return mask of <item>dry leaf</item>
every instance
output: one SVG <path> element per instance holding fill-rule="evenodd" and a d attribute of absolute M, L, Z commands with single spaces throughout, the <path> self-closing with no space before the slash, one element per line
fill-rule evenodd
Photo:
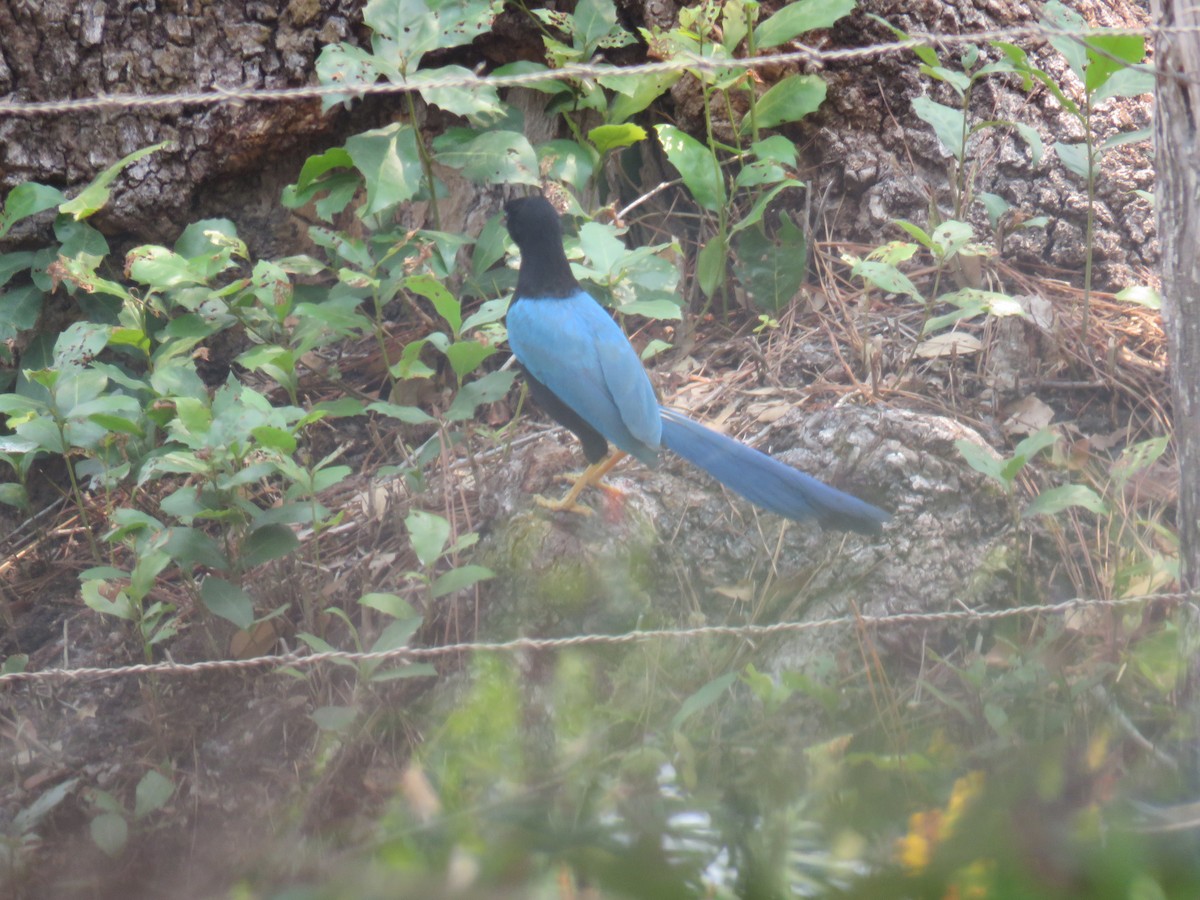
<path fill-rule="evenodd" d="M 963 356 L 979 352 L 982 348 L 982 344 L 979 339 L 970 334 L 959 332 L 951 332 L 937 335 L 921 343 L 916 347 L 915 356 L 927 359 L 946 357 L 954 355 Z"/>
<path fill-rule="evenodd" d="M 1009 435 L 1026 435 L 1035 433 L 1050 424 L 1054 416 L 1054 410 L 1035 396 L 1029 395 L 1024 398 L 1008 406 L 1006 410 L 1008 416 L 1002 425 L 1003 431 Z"/>

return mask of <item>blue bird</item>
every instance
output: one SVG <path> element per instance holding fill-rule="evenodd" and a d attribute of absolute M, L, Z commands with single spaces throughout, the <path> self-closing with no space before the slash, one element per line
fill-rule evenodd
<path fill-rule="evenodd" d="M 550 509 L 591 512 L 576 502 L 583 489 L 596 484 L 627 454 L 653 466 L 660 448 L 667 448 L 712 475 L 717 481 L 764 509 L 794 520 L 814 519 L 823 526 L 876 534 L 890 517 L 887 512 L 833 488 L 757 450 L 707 428 L 676 411 L 660 406 L 646 371 L 631 344 L 615 321 L 576 281 L 564 253 L 560 216 L 543 196 L 516 199 L 505 205 L 507 230 L 521 251 L 517 288 L 506 317 L 509 345 L 525 372 L 532 396 L 550 415 L 580 438 L 589 466 L 560 501 L 537 500 Z M 608 456 L 609 443 L 618 449 Z"/>

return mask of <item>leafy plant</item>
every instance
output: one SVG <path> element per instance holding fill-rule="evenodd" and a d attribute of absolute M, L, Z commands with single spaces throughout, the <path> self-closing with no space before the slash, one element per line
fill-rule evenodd
<path fill-rule="evenodd" d="M 97 788 L 90 788 L 84 792 L 95 813 L 90 823 L 90 831 L 93 842 L 109 857 L 116 858 L 121 856 L 128 842 L 130 825 L 141 823 L 153 814 L 162 810 L 170 802 L 175 790 L 174 782 L 154 769 L 149 769 L 136 785 L 133 809 L 129 809 L 111 793 Z"/>
<path fill-rule="evenodd" d="M 1014 69 L 1023 76 L 1027 87 L 1035 80 L 1048 89 L 1064 109 L 1078 120 L 1086 136 L 1083 143 L 1054 142 L 1056 153 L 1067 169 L 1085 180 L 1088 200 L 1084 243 L 1085 249 L 1084 300 L 1082 335 L 1086 345 L 1089 329 L 1091 289 L 1092 283 L 1096 180 L 1104 152 L 1118 145 L 1150 139 L 1149 128 L 1117 133 L 1097 144 L 1093 115 L 1099 103 L 1113 97 L 1134 97 L 1154 90 L 1154 74 L 1138 66 L 1145 58 L 1145 41 L 1142 35 L 1112 33 L 1111 29 L 1094 29 L 1078 14 L 1056 0 L 1051 0 L 1044 5 L 1042 24 L 1068 33 L 1052 36 L 1049 43 L 1063 55 L 1081 86 L 1074 97 L 1050 75 L 1032 64 L 1025 50 L 1010 43 L 996 43 Z"/>

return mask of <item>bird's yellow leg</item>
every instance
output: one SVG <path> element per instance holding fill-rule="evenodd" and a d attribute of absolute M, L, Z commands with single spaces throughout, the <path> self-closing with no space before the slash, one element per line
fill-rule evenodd
<path fill-rule="evenodd" d="M 591 465 L 578 477 L 565 495 L 559 500 L 551 500 L 539 495 L 534 497 L 536 504 L 553 511 L 568 511 L 590 516 L 593 510 L 577 502 L 581 493 L 590 486 L 604 486 L 600 484 L 604 476 L 627 455 L 624 451 L 615 450 L 609 457 Z"/>

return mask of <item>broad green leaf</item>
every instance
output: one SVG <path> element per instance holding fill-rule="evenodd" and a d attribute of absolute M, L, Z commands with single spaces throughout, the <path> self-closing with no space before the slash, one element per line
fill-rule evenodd
<path fill-rule="evenodd" d="M 100 173 L 75 198 L 60 205 L 60 212 L 71 216 L 77 221 L 91 216 L 108 202 L 110 195 L 110 186 L 117 176 L 128 166 L 147 156 L 164 148 L 170 142 L 162 142 L 155 145 L 146 147 L 129 154 Z"/>
<path fill-rule="evenodd" d="M 456 342 L 447 347 L 444 352 L 456 375 L 461 379 L 475 370 L 482 361 L 495 353 L 497 348 L 477 341 L 468 339 Z"/>
<path fill-rule="evenodd" d="M 92 839 L 98 848 L 111 858 L 119 857 L 125 849 L 128 839 L 128 826 L 123 816 L 110 812 L 104 812 L 92 819 L 89 828 Z"/>
<path fill-rule="evenodd" d="M 1141 35 L 1107 34 L 1100 33 L 1088 36 L 1086 40 L 1087 54 L 1087 69 L 1084 84 L 1086 93 L 1093 95 L 1094 103 L 1096 96 L 1114 74 L 1142 61 L 1145 56 L 1145 41 Z M 1151 91 L 1154 83 L 1150 81 Z"/>
<path fill-rule="evenodd" d="M 1040 164 L 1044 151 L 1044 146 L 1040 133 L 1034 127 L 1021 123 L 1015 123 L 1011 125 L 1030 148 L 1031 166 L 1036 167 Z"/>
<path fill-rule="evenodd" d="M 785 6 L 769 18 L 757 26 L 754 31 L 755 47 L 761 51 L 781 45 L 806 32 L 829 27 L 841 18 L 853 11 L 856 5 L 855 0 L 798 0 Z"/>
<path fill-rule="evenodd" d="M 311 713 L 311 717 L 320 730 L 335 733 L 344 733 L 353 725 L 358 716 L 358 709 L 354 706 L 324 706 L 316 709 Z"/>
<path fill-rule="evenodd" d="M 35 327 L 43 305 L 44 294 L 35 286 L 31 284 L 0 292 L 0 342 L 14 339 L 19 332 L 28 330 Z"/>
<path fill-rule="evenodd" d="M 429 568 L 436 562 L 448 542 L 451 531 L 451 525 L 446 519 L 435 514 L 419 510 L 413 510 L 404 521 L 415 553 L 422 566 Z"/>
<path fill-rule="evenodd" d="M 172 781 L 165 777 L 156 770 L 150 769 L 138 782 L 135 791 L 134 820 L 140 820 L 147 815 L 160 809 L 168 803 L 174 793 L 175 787 Z"/>
<path fill-rule="evenodd" d="M 1136 285 L 1122 290 L 1116 296 L 1117 300 L 1136 304 L 1157 310 L 1161 309 L 1161 295 L 1152 287 L 1144 285 Z"/>
<path fill-rule="evenodd" d="M 409 290 L 429 300 L 433 305 L 438 313 L 449 325 L 453 336 L 458 337 L 461 332 L 462 320 L 460 303 L 438 280 L 428 275 L 416 275 L 405 279 L 404 286 Z"/>
<path fill-rule="evenodd" d="M 588 138 L 601 155 L 611 150 L 630 146 L 645 139 L 647 135 L 646 131 L 638 125 L 627 123 L 625 124 L 607 124 L 598 126 L 588 131 Z"/>
<path fill-rule="evenodd" d="M 1081 81 L 1085 81 L 1087 64 L 1087 48 L 1079 38 L 1091 30 L 1083 17 L 1057 0 L 1049 0 L 1043 5 L 1042 16 L 1042 24 L 1069 33 L 1050 37 L 1050 42 L 1066 59 L 1073 72 Z"/>
<path fill-rule="evenodd" d="M 367 411 L 378 413 L 408 424 L 425 424 L 437 421 L 418 407 L 410 406 L 404 406 L 377 400 L 366 407 Z"/>
<path fill-rule="evenodd" d="M 361 212 L 363 216 L 376 214 L 413 198 L 420 188 L 423 175 L 417 144 L 417 134 L 409 124 L 395 123 L 386 127 L 362 133 L 348 139 L 345 146 L 355 166 L 363 174 L 367 189 L 367 201 Z"/>
<path fill-rule="evenodd" d="M 162 246 L 145 245 L 131 250 L 126 259 L 126 268 L 132 278 L 153 288 L 164 290 L 185 285 L 197 285 L 205 283 L 205 275 L 193 267 L 188 259 Z"/>
<path fill-rule="evenodd" d="M 211 613 L 231 622 L 240 629 L 247 629 L 254 621 L 253 602 L 247 593 L 239 587 L 224 579 L 209 575 L 204 581 L 201 590 L 201 599 L 205 606 Z"/>
<path fill-rule="evenodd" d="M 406 600 L 395 594 L 374 592 L 363 595 L 358 601 L 360 605 L 375 609 L 397 619 L 412 619 L 416 614 L 411 605 Z"/>
<path fill-rule="evenodd" d="M 525 184 L 537 186 L 541 183 L 537 156 L 527 138 L 522 134 L 510 131 L 486 131 L 465 143 L 443 140 L 444 136 L 434 140 L 434 149 L 439 163 L 461 171 L 464 176 L 478 184 Z"/>
<path fill-rule="evenodd" d="M 741 128 L 742 134 L 749 133 L 752 123 L 761 128 L 771 128 L 780 124 L 798 121 L 818 109 L 826 96 L 827 87 L 823 79 L 814 75 L 790 75 L 772 86 L 757 102 L 754 123 L 748 115 L 743 118 Z"/>
<path fill-rule="evenodd" d="M 0 214 L 0 238 L 4 237 L 16 222 L 39 213 L 57 207 L 65 201 L 64 195 L 56 188 L 32 182 L 25 182 L 14 187 L 6 197 L 3 210 Z"/>
<path fill-rule="evenodd" d="M 921 294 L 909 279 L 893 265 L 873 260 L 862 260 L 851 269 L 853 274 L 873 284 L 884 291 L 900 294 L 906 294 L 918 300 L 923 300 Z"/>
<path fill-rule="evenodd" d="M 1087 178 L 1089 171 L 1089 163 L 1086 143 L 1068 144 L 1061 142 L 1055 142 L 1055 150 L 1065 167 L 1074 174 L 1082 178 Z"/>
<path fill-rule="evenodd" d="M 704 209 L 715 211 L 723 207 L 727 201 L 725 181 L 718 161 L 708 148 L 694 138 L 672 125 L 657 125 L 655 129 L 665 153 L 673 166 L 677 169 L 696 202 Z"/>
<path fill-rule="evenodd" d="M 636 114 L 642 111 L 671 88 L 684 74 L 680 71 L 650 73 L 638 75 L 616 75 L 604 76 L 598 79 L 599 83 L 617 93 L 610 106 L 607 121 L 613 125 L 620 125 Z M 597 140 L 589 134 L 589 140 Z"/>
<path fill-rule="evenodd" d="M 431 591 L 433 598 L 438 598 L 473 585 L 481 581 L 495 577 L 495 572 L 485 567 L 477 565 L 466 565 L 451 570 L 438 577 L 433 583 Z"/>
<path fill-rule="evenodd" d="M 81 574 L 81 597 L 89 608 L 97 612 L 130 621 L 137 621 L 138 614 L 126 591 L 113 588 L 103 579 L 84 579 L 86 572 Z M 111 600 L 105 592 L 115 594 Z"/>
<path fill-rule="evenodd" d="M 458 86 L 420 87 L 420 94 L 426 102 L 456 116 L 461 116 L 476 125 L 494 123 L 503 118 L 506 110 L 495 87 L 482 79 L 475 78 L 475 83 Z M 408 83 L 418 85 L 439 80 L 460 79 L 470 82 L 475 74 L 470 70 L 458 65 L 444 65 L 437 68 L 410 73 L 407 79 Z"/>
<path fill-rule="evenodd" d="M 197 564 L 216 569 L 230 569 L 231 563 L 213 538 L 202 531 L 189 527 L 173 527 L 168 530 L 168 536 L 163 548 L 182 568 Z M 180 517 L 190 517 L 202 511 L 203 507 L 196 500 L 195 487 L 184 487 L 171 496 L 182 494 L 185 500 L 190 496 L 192 503 L 186 508 L 186 512 L 180 512 L 181 504 L 177 502 L 168 510 L 166 500 L 161 506 L 163 512 Z"/>
<path fill-rule="evenodd" d="M 736 682 L 738 677 L 736 672 L 729 672 L 712 680 L 688 697 L 683 703 L 671 722 L 672 731 L 678 731 L 688 719 L 712 705 Z"/>
<path fill-rule="evenodd" d="M 299 546 L 299 541 L 292 529 L 282 525 L 268 525 L 256 529 L 248 535 L 239 548 L 240 563 L 245 568 L 252 568 L 265 562 L 283 557 Z"/>
<path fill-rule="evenodd" d="M 792 141 L 781 135 L 773 135 L 751 144 L 750 151 L 759 161 L 770 162 L 794 168 L 798 159 L 798 149 Z"/>
<path fill-rule="evenodd" d="M 407 646 L 410 640 L 419 628 L 423 620 L 421 616 L 412 616 L 406 618 L 394 620 L 387 625 L 370 647 L 370 652 L 386 652 Z"/>
<path fill-rule="evenodd" d="M 622 304 L 617 311 L 623 315 L 638 315 L 649 318 L 664 320 L 682 320 L 682 310 L 679 302 L 671 299 L 665 299 L 642 300 L 635 300 Z"/>
<path fill-rule="evenodd" d="M 991 449 L 983 447 L 971 441 L 963 439 L 955 442 L 955 446 L 970 467 L 995 481 L 1007 490 L 1011 490 L 1011 479 L 1005 477 L 1003 470 L 1003 461 Z"/>
<path fill-rule="evenodd" d="M 702 291 L 706 297 L 712 297 L 719 286 L 724 282 L 728 261 L 728 247 L 719 235 L 714 235 L 705 245 L 697 256 L 696 267 L 697 280 Z"/>
<path fill-rule="evenodd" d="M 462 421 L 472 417 L 477 407 L 482 404 L 495 402 L 503 398 L 511 388 L 516 373 L 512 371 L 497 370 L 465 384 L 461 388 L 443 417 L 448 421 Z"/>
<path fill-rule="evenodd" d="M 964 114 L 961 109 L 955 109 L 936 102 L 926 96 L 916 97 L 912 102 L 913 109 L 917 116 L 930 125 L 941 143 L 947 148 L 956 159 L 963 160 L 965 152 L 964 139 Z"/>
<path fill-rule="evenodd" d="M 600 42 L 617 28 L 617 10 L 612 0 L 578 0 L 572 18 L 575 41 L 585 55 L 590 55 Z"/>
<path fill-rule="evenodd" d="M 1082 507 L 1098 515 L 1107 514 L 1107 506 L 1094 490 L 1084 485 L 1068 484 L 1042 491 L 1021 514 L 1026 518 L 1038 515 L 1054 515 L 1065 509 L 1073 507 Z"/>
<path fill-rule="evenodd" d="M 767 233 L 763 222 L 739 232 L 736 238 L 734 258 L 734 272 L 739 281 L 751 296 L 757 308 L 771 312 L 781 310 L 791 303 L 803 283 L 806 272 L 806 247 L 803 233 L 786 214 L 781 214 L 777 235 L 773 237 Z"/>

